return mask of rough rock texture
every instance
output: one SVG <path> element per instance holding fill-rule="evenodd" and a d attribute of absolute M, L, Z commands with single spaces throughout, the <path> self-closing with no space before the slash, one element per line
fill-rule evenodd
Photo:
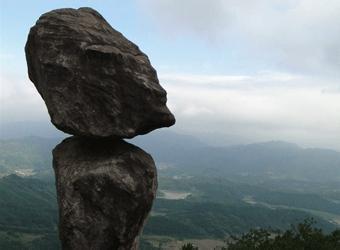
<path fill-rule="evenodd" d="M 121 140 L 116 141 L 108 140 L 92 140 L 76 137 L 70 137 L 58 145 L 53 151 L 53 165 L 56 176 L 58 200 L 60 217 L 59 228 L 61 243 L 64 250 L 122 249 L 137 249 L 137 237 L 150 210 L 156 194 L 157 182 L 157 177 L 155 165 L 151 156 L 139 148 Z"/>
<path fill-rule="evenodd" d="M 166 92 L 159 84 L 155 69 L 151 65 L 148 58 L 139 48 L 110 26 L 99 13 L 90 8 L 81 8 L 79 9 L 57 9 L 42 15 L 30 31 L 25 49 L 30 79 L 35 85 L 46 104 L 53 124 L 59 129 L 67 133 L 81 136 L 131 138 L 139 134 L 145 134 L 157 128 L 170 126 L 175 123 L 175 119 L 166 106 Z"/>

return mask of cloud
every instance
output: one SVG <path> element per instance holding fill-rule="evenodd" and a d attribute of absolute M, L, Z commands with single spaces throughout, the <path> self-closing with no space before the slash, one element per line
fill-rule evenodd
<path fill-rule="evenodd" d="M 311 146 L 322 146 L 340 149 L 340 15 L 340 2 L 336 0 L 323 1 L 311 0 L 228 0 L 220 1 L 198 0 L 181 1 L 169 0 L 138 0 L 140 6 L 167 39 L 180 38 L 191 43 L 204 42 L 211 53 L 224 53 L 225 67 L 232 66 L 227 55 L 236 54 L 231 58 L 238 61 L 240 75 L 212 75 L 184 74 L 184 72 L 159 74 L 162 81 L 169 93 L 169 101 L 177 117 L 179 129 L 199 134 L 203 132 L 214 132 L 224 135 L 231 134 L 254 141 L 279 139 L 291 141 Z M 247 72 L 258 72 L 259 65 L 263 71 L 253 74 Z M 211 60 L 211 64 L 218 63 Z"/>
<path fill-rule="evenodd" d="M 20 74 L 10 74 L 0 73 L 0 122 L 28 121 L 41 120 L 47 119 L 48 116 L 46 107 L 42 99 L 39 95 L 34 86 L 27 77 Z"/>
<path fill-rule="evenodd" d="M 225 17 L 223 0 L 214 0 L 212 4 L 211 1 L 193 0 L 180 1 L 164 0 L 163 1 L 153 0 L 149 1 L 145 0 L 138 0 L 140 5 L 153 19 L 154 23 L 160 24 L 160 28 L 163 30 L 165 34 L 172 36 L 181 33 L 186 33 L 203 36 L 209 40 L 213 40 L 215 36 L 224 25 Z"/>
<path fill-rule="evenodd" d="M 298 143 L 302 145 L 334 148 L 340 150 L 340 95 L 338 82 L 326 81 L 301 75 L 270 71 L 251 75 L 203 75 L 187 74 L 159 73 L 159 77 L 162 84 L 168 92 L 168 105 L 175 114 L 177 119 L 175 129 L 201 138 L 205 134 L 215 134 L 223 143 L 240 143 L 273 140 L 284 140 Z M 45 105 L 32 83 L 25 76 L 2 74 L 0 78 L 1 88 L 0 93 L 0 112 L 1 122 L 26 121 L 44 121 L 48 122 L 49 118 Z M 230 136 L 237 138 L 230 142 Z"/>
<path fill-rule="evenodd" d="M 189 0 L 185 1 L 167 0 L 137 0 L 144 12 L 148 15 L 164 34 L 172 36 L 189 37 L 210 43 L 221 50 L 225 48 L 225 53 L 238 47 L 239 53 L 254 59 L 265 61 L 269 64 L 274 64 L 278 67 L 293 71 L 307 72 L 315 74 L 331 74 L 339 77 L 340 63 L 340 1 L 336 0 L 321 1 L 315 0 L 255 0 L 251 1 L 239 0 L 218 0 L 214 1 L 204 0 Z"/>
<path fill-rule="evenodd" d="M 222 136 L 230 134 L 236 136 L 247 138 L 248 142 L 270 140 L 286 140 L 309 146 L 322 146 L 340 149 L 340 92 L 324 92 L 325 85 L 334 88 L 334 82 L 320 82 L 315 78 L 313 83 L 309 77 L 291 75 L 281 73 L 270 72 L 266 74 L 262 73 L 254 75 L 235 76 L 211 75 L 199 76 L 193 75 L 159 74 L 162 83 L 168 91 L 169 103 L 178 120 L 177 128 L 187 133 L 197 134 L 215 132 Z"/>

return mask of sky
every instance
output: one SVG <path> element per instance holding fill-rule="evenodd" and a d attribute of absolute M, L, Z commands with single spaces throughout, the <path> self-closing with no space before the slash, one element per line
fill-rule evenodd
<path fill-rule="evenodd" d="M 49 122 L 47 111 L 41 98 L 28 78 L 24 51 L 24 47 L 29 30 L 41 14 L 53 9 L 68 7 L 77 8 L 87 6 L 98 10 L 110 24 L 139 46 L 149 57 L 158 74 L 161 83 L 168 93 L 168 104 L 178 121 L 172 130 L 192 135 L 212 144 L 222 145 L 277 140 L 289 141 L 307 147 L 321 147 L 340 150 L 340 0 L 251 0 L 135 0 L 127 1 L 105 0 L 81 1 L 73 0 L 35 1 L 0 0 L 0 125 L 8 122 L 31 121 Z"/>

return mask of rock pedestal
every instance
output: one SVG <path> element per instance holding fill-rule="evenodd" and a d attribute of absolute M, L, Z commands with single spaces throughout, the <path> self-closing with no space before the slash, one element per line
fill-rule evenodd
<path fill-rule="evenodd" d="M 100 14 L 91 8 L 59 9 L 43 14 L 30 30 L 25 48 L 29 77 L 44 100 L 51 118 L 51 122 L 60 130 L 75 135 L 63 141 L 53 151 L 53 166 L 55 171 L 59 212 L 59 232 L 62 248 L 66 250 L 124 250 L 137 249 L 137 240 L 156 194 L 157 182 L 156 167 L 151 156 L 137 147 L 125 142 L 121 138 L 129 138 L 147 133 L 158 128 L 172 126 L 175 122 L 175 118 L 166 106 L 166 91 L 160 86 L 155 69 L 151 65 L 149 59 L 139 48 L 110 26 Z"/>
<path fill-rule="evenodd" d="M 116 141 L 108 140 L 90 140 L 82 138 L 71 137 L 59 144 L 53 151 L 53 165 L 56 177 L 59 209 L 60 207 L 60 237 L 63 249 L 97 250 L 114 249 L 124 250 L 136 248 L 137 237 L 152 206 L 156 194 L 157 182 L 156 168 L 152 157 L 139 148 L 121 140 Z"/>

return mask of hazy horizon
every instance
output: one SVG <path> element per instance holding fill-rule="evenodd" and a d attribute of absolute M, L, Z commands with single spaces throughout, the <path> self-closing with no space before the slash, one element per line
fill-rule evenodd
<path fill-rule="evenodd" d="M 316 147 L 300 144 L 293 141 L 281 140 L 265 140 L 253 141 L 231 135 L 222 135 L 215 132 L 205 133 L 199 135 L 193 134 L 173 128 L 160 128 L 162 129 L 157 129 L 144 135 L 140 135 L 130 139 L 125 139 L 129 142 L 138 145 L 138 141 L 143 141 L 143 138 L 153 141 L 154 140 L 167 140 L 171 138 L 171 140 L 177 140 L 175 138 L 186 141 L 190 144 L 194 144 L 199 147 L 227 148 L 236 146 L 256 145 L 269 144 L 273 143 L 276 145 L 296 146 L 302 149 L 312 149 L 331 150 L 340 153 L 340 150 L 334 148 L 320 147 Z M 51 122 L 33 121 L 24 121 L 20 122 L 13 122 L 0 124 L 0 141 L 14 140 L 14 141 L 32 137 L 44 139 L 55 139 L 59 138 L 60 140 L 72 136 L 61 131 L 55 128 Z"/>
<path fill-rule="evenodd" d="M 42 14 L 55 8 L 89 6 L 100 12 L 112 26 L 138 45 L 149 57 L 158 74 L 161 83 L 168 93 L 168 105 L 177 118 L 177 123 L 172 130 L 184 134 L 192 135 L 205 141 L 218 144 L 238 144 L 278 140 L 292 142 L 305 147 L 319 147 L 340 150 L 340 15 L 340 2 L 333 0 L 326 2 L 301 0 L 275 1 L 256 0 L 251 2 L 231 0 L 225 1 L 191 0 L 185 1 L 173 1 L 139 0 L 126 2 L 116 1 L 67 1 L 49 2 L 38 0 L 33 4 L 29 2 L 6 1 L 1 1 L 0 46 L 0 75 L 1 91 L 0 98 L 0 129 L 6 123 L 32 121 L 50 123 L 45 104 L 28 78 L 24 52 L 24 47 L 29 29 Z"/>

